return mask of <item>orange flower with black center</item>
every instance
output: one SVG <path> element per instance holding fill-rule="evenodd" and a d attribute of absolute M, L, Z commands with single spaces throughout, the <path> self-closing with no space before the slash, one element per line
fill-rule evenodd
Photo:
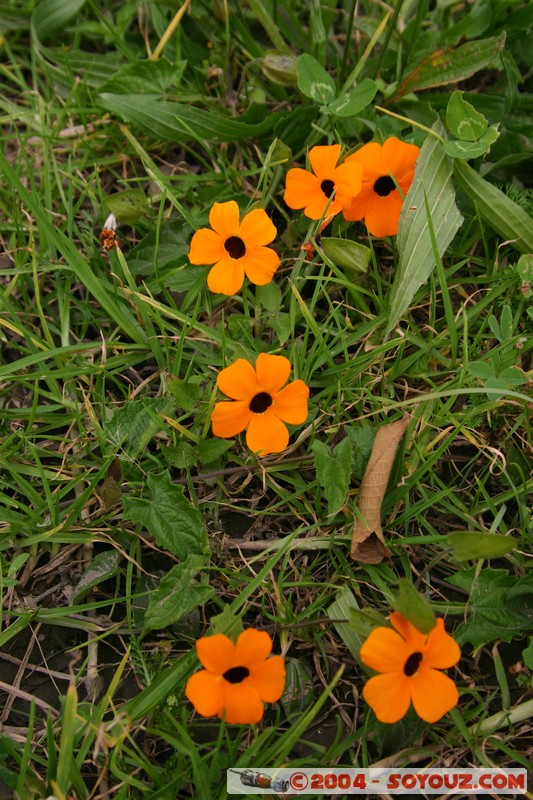
<path fill-rule="evenodd" d="M 225 635 L 217 634 L 199 639 L 196 643 L 197 655 L 204 669 L 191 676 L 186 685 L 185 694 L 202 717 L 225 716 L 225 722 L 240 724 L 255 724 L 263 718 L 265 702 L 271 703 L 279 700 L 283 693 L 286 677 L 284 659 L 280 656 L 271 656 L 272 642 L 267 633 L 250 628 L 239 635 L 235 644 Z"/>
<path fill-rule="evenodd" d="M 393 628 L 379 627 L 372 631 L 360 650 L 360 658 L 363 663 L 380 674 L 369 679 L 363 690 L 363 696 L 381 722 L 393 723 L 403 719 L 412 701 L 416 713 L 425 721 L 431 723 L 436 722 L 458 703 L 458 693 L 455 683 L 446 675 L 439 671 L 454 666 L 460 659 L 460 648 L 451 636 L 445 632 L 443 619 L 438 619 L 434 628 L 427 634 L 421 633 L 397 611 L 389 617 Z"/>
<path fill-rule="evenodd" d="M 304 209 L 304 214 L 310 219 L 319 220 L 327 210 L 328 215 L 336 215 L 348 205 L 361 188 L 363 170 L 362 166 L 354 162 L 337 165 L 341 151 L 341 145 L 314 146 L 309 152 L 309 160 L 313 173 L 297 167 L 287 171 L 284 201 L 291 209 Z"/>
<path fill-rule="evenodd" d="M 255 209 L 245 214 L 241 222 L 238 205 L 234 200 L 222 203 L 215 202 L 210 210 L 209 219 L 211 228 L 203 228 L 196 231 L 192 238 L 189 253 L 189 261 L 195 265 L 205 265 L 214 264 L 208 275 L 207 282 L 208 287 L 212 292 L 231 295 L 239 291 L 243 284 L 245 275 L 255 285 L 265 285 L 270 283 L 280 263 L 280 259 L 273 249 L 267 247 L 276 237 L 277 231 L 264 209 Z"/>
<path fill-rule="evenodd" d="M 345 159 L 345 164 L 357 164 L 363 168 L 362 187 L 359 193 L 343 211 L 346 221 L 364 220 L 368 230 L 372 235 L 379 237 L 397 235 L 400 214 L 404 199 L 413 181 L 415 166 L 420 150 L 417 146 L 403 142 L 395 137 L 389 137 L 382 146 L 376 142 L 369 143 Z"/>
<path fill-rule="evenodd" d="M 295 380 L 285 386 L 290 374 L 291 368 L 289 360 L 283 356 L 261 353 L 257 358 L 255 369 L 246 359 L 240 359 L 219 373 L 217 382 L 219 389 L 233 401 L 224 401 L 217 403 L 212 412 L 211 421 L 214 435 L 223 438 L 230 438 L 245 430 L 247 446 L 254 452 L 262 456 L 283 451 L 289 443 L 289 434 L 286 424 L 301 424 L 307 419 L 309 389 L 302 380 Z"/>

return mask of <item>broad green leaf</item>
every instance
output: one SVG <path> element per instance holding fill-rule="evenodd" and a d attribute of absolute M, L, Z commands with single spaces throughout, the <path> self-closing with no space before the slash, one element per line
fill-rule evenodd
<path fill-rule="evenodd" d="M 481 177 L 472 167 L 460 160 L 454 160 L 454 175 L 457 181 L 474 206 L 478 214 L 507 241 L 520 251 L 524 253 L 533 253 L 533 221 L 524 209 L 504 194 L 500 189 Z"/>
<path fill-rule="evenodd" d="M 361 646 L 373 628 L 388 624 L 378 612 L 371 609 L 361 610 L 353 593 L 348 587 L 337 592 L 334 602 L 327 608 L 327 615 L 332 620 L 337 632 L 354 658 L 358 659 Z"/>
<path fill-rule="evenodd" d="M 147 475 L 147 486 L 151 493 L 151 499 L 132 498 L 124 498 L 124 515 L 127 519 L 145 526 L 149 533 L 153 535 L 158 545 L 184 560 L 190 554 L 209 554 L 209 546 L 207 532 L 202 516 L 187 500 L 182 486 L 172 484 L 168 472 L 157 475 Z"/>
<path fill-rule="evenodd" d="M 43 40 L 52 34 L 64 28 L 68 21 L 72 19 L 82 8 L 87 0 L 43 0 L 37 6 L 33 12 L 31 20 L 31 26 L 34 33 L 39 40 Z"/>
<path fill-rule="evenodd" d="M 171 392 L 177 407 L 186 411 L 196 411 L 202 396 L 202 389 L 199 384 L 195 383 L 193 379 L 185 380 L 177 377 L 173 375 L 169 375 L 167 379 L 169 391 Z"/>
<path fill-rule="evenodd" d="M 175 401 L 173 397 L 160 397 L 126 401 L 125 405 L 115 411 L 110 421 L 105 424 L 105 431 L 107 439 L 115 446 L 127 442 L 130 446 L 125 448 L 129 457 L 136 457 L 147 445 L 151 440 L 165 425 L 162 415 L 167 416 L 175 409 Z"/>
<path fill-rule="evenodd" d="M 328 517 L 335 514 L 345 505 L 350 480 L 352 459 L 352 450 L 350 440 L 346 437 L 335 447 L 332 454 L 328 445 L 318 439 L 314 441 L 311 448 L 314 454 L 317 478 L 325 493 L 328 509 Z"/>
<path fill-rule="evenodd" d="M 143 93 L 152 94 L 158 91 L 164 92 L 178 85 L 187 65 L 187 61 L 180 61 L 173 65 L 165 58 L 161 58 L 155 61 L 148 59 L 137 59 L 123 66 L 111 75 L 106 82 L 99 87 L 101 92 L 110 92 L 114 94 L 130 94 Z"/>
<path fill-rule="evenodd" d="M 470 77 L 480 70 L 490 65 L 503 49 L 505 41 L 505 35 L 503 31 L 499 36 L 468 42 L 456 48 L 448 47 L 437 50 L 427 57 L 401 82 L 394 97 L 388 100 L 389 104 L 407 94 L 450 83 L 456 83 Z"/>
<path fill-rule="evenodd" d="M 399 591 L 392 603 L 393 608 L 398 612 L 421 632 L 427 634 L 433 629 L 436 623 L 435 616 L 429 604 L 419 593 L 410 582 L 404 579 L 399 579 Z"/>
<path fill-rule="evenodd" d="M 362 480 L 368 462 L 371 454 L 376 431 L 374 427 L 366 423 L 361 422 L 346 426 L 345 431 L 352 444 L 353 462 L 353 467 L 352 471 L 353 475 L 356 479 Z"/>
<path fill-rule="evenodd" d="M 200 441 L 197 446 L 198 456 L 199 463 L 203 466 L 210 464 L 216 460 L 233 446 L 233 441 L 214 439 Z"/>
<path fill-rule="evenodd" d="M 256 298 L 259 302 L 262 308 L 271 313 L 276 313 L 281 310 L 282 300 L 281 288 L 273 280 L 270 283 L 262 286 L 255 286 Z"/>
<path fill-rule="evenodd" d="M 491 146 L 499 138 L 499 133 L 496 126 L 490 126 L 477 142 L 469 142 L 454 140 L 446 140 L 444 146 L 447 153 L 450 157 L 466 160 L 476 158 L 488 152 Z"/>
<path fill-rule="evenodd" d="M 280 702 L 284 711 L 288 718 L 296 716 L 300 717 L 312 704 L 314 700 L 313 684 L 314 686 L 313 676 L 309 667 L 302 657 L 298 659 L 288 658 L 285 663 L 286 673 L 285 687 Z"/>
<path fill-rule="evenodd" d="M 452 162 L 446 154 L 442 144 L 435 136 L 428 136 L 422 147 L 416 166 L 414 179 L 402 207 L 397 242 L 400 257 L 399 265 L 391 293 L 389 322 L 386 331 L 387 336 L 407 310 L 416 292 L 437 266 L 431 227 L 434 233 L 438 256 L 442 256 L 459 228 L 463 219 L 455 204 L 455 194 L 452 183 Z M 443 135 L 442 123 L 436 122 L 433 129 L 437 134 Z"/>
<path fill-rule="evenodd" d="M 527 377 L 516 367 L 507 367 L 500 372 L 498 376 L 500 380 L 504 381 L 506 386 L 519 386 L 524 385 L 527 381 Z"/>
<path fill-rule="evenodd" d="M 335 99 L 335 83 L 333 79 L 313 56 L 306 54 L 301 54 L 296 61 L 297 81 L 299 89 L 303 94 L 321 105 L 326 105 Z"/>
<path fill-rule="evenodd" d="M 487 128 L 488 122 L 486 118 L 480 113 L 468 102 L 464 100 L 462 92 L 454 92 L 451 96 L 446 109 L 446 122 L 449 129 L 458 139 L 475 142 L 480 138 Z"/>
<path fill-rule="evenodd" d="M 360 274 L 367 272 L 371 254 L 370 248 L 358 242 L 346 239 L 327 237 L 320 237 L 320 247 L 331 261 L 340 268 Z"/>
<path fill-rule="evenodd" d="M 155 94 L 122 94 L 102 93 L 98 95 L 100 105 L 143 130 L 159 139 L 182 142 L 199 141 L 237 141 L 264 135 L 272 132 L 277 124 L 282 121 L 289 123 L 293 112 L 278 112 L 264 116 L 261 122 L 251 123 L 242 119 L 227 117 L 183 103 L 175 103 L 164 100 Z"/>
<path fill-rule="evenodd" d="M 473 361 L 469 363 L 467 368 L 469 373 L 478 378 L 482 380 L 487 380 L 491 378 L 495 375 L 493 367 L 489 364 L 483 361 Z"/>
<path fill-rule="evenodd" d="M 516 636 L 522 637 L 524 633 L 533 629 L 533 573 L 529 572 L 525 577 L 519 579 L 503 570 L 486 567 L 477 575 L 477 568 L 474 566 L 467 570 L 463 570 L 448 578 L 449 582 L 467 591 L 470 597 L 470 602 L 468 618 L 456 631 L 456 638 L 459 644 L 470 642 L 475 648 L 499 639 L 509 642 Z"/>
<path fill-rule="evenodd" d="M 106 580 L 115 576 L 120 570 L 120 563 L 122 560 L 122 555 L 117 549 L 110 549 L 97 554 L 93 559 L 85 571 L 75 587 L 72 598 L 72 602 L 74 605 L 96 586 Z"/>
<path fill-rule="evenodd" d="M 133 225 L 144 215 L 148 215 L 150 211 L 148 201 L 142 189 L 128 189 L 113 194 L 106 197 L 105 205 L 109 213 L 114 214 L 120 224 Z"/>
<path fill-rule="evenodd" d="M 488 559 L 500 557 L 508 553 L 518 545 L 517 541 L 511 537 L 488 533 L 463 531 L 458 531 L 446 535 L 447 544 L 452 547 L 454 556 L 458 561 Z"/>
<path fill-rule="evenodd" d="M 355 116 L 365 109 L 373 100 L 377 92 L 377 84 L 372 80 L 368 78 L 364 78 L 356 88 L 352 89 L 345 94 L 332 101 L 329 105 L 327 110 L 336 116 L 343 117 Z"/>
<path fill-rule="evenodd" d="M 199 583 L 194 579 L 201 569 L 206 566 L 206 560 L 204 556 L 190 554 L 183 562 L 174 566 L 161 580 L 158 586 L 151 594 L 149 604 L 144 617 L 143 632 L 168 627 L 199 606 L 204 604 L 214 593 L 214 588 L 206 584 Z"/>

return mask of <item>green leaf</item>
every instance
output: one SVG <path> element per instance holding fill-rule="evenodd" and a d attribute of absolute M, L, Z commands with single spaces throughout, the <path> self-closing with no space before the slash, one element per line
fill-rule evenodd
<path fill-rule="evenodd" d="M 202 465 L 207 465 L 215 461 L 229 450 L 233 445 L 233 441 L 213 439 L 214 440 L 203 440 L 198 443 L 197 447 L 199 463 Z"/>
<path fill-rule="evenodd" d="M 522 651 L 522 656 L 524 660 L 525 665 L 533 672 L 533 637 L 529 637 L 529 646 Z"/>
<path fill-rule="evenodd" d="M 524 209 L 505 195 L 500 189 L 481 177 L 472 167 L 460 160 L 454 160 L 454 173 L 456 180 L 475 207 L 478 214 L 507 241 L 520 251 L 526 253 L 533 253 L 533 221 Z"/>
<path fill-rule="evenodd" d="M 374 427 L 366 423 L 359 423 L 346 426 L 345 431 L 352 444 L 353 462 L 353 476 L 357 479 L 362 480 L 368 462 L 371 454 L 376 432 Z"/>
<path fill-rule="evenodd" d="M 402 82 L 393 98 L 389 98 L 389 103 L 409 93 L 450 83 L 454 83 L 464 80 L 492 63 L 502 50 L 505 42 L 505 31 L 498 36 L 466 43 L 456 48 L 448 47 L 435 51 L 421 61 L 417 66 Z"/>
<path fill-rule="evenodd" d="M 151 594 L 150 601 L 144 617 L 143 632 L 165 628 L 171 625 L 200 605 L 205 604 L 214 594 L 214 588 L 206 584 L 198 583 L 195 578 L 199 571 L 206 566 L 205 556 L 190 554 L 183 562 L 174 566 L 161 580 L 158 586 Z"/>
<path fill-rule="evenodd" d="M 337 266 L 342 269 L 362 274 L 367 272 L 371 254 L 370 248 L 357 242 L 347 239 L 327 237 L 320 237 L 320 243 L 319 250 L 322 249 L 328 258 Z"/>
<path fill-rule="evenodd" d="M 464 100 L 462 92 L 454 92 L 451 96 L 446 109 L 446 122 L 449 129 L 458 139 L 475 142 L 480 138 L 485 131 L 488 125 L 487 119 L 480 113 L 468 102 Z"/>
<path fill-rule="evenodd" d="M 150 208 L 146 197 L 142 189 L 129 189 L 112 194 L 106 197 L 105 204 L 108 212 L 113 213 L 119 222 L 127 225 L 131 225 L 137 222 L 141 216 L 149 214 Z"/>
<path fill-rule="evenodd" d="M 338 117 L 350 117 L 358 114 L 370 105 L 377 92 L 377 84 L 372 80 L 368 78 L 364 78 L 359 85 L 331 102 L 328 107 L 328 111 Z"/>
<path fill-rule="evenodd" d="M 114 94 L 129 94 L 140 93 L 153 94 L 158 91 L 164 92 L 177 86 L 180 81 L 187 64 L 184 60 L 172 65 L 166 58 L 161 58 L 156 61 L 147 59 L 136 59 L 118 69 L 106 82 L 99 87 L 101 92 L 110 92 Z"/>
<path fill-rule="evenodd" d="M 31 19 L 31 24 L 32 30 L 39 40 L 43 40 L 50 36 L 51 34 L 64 28 L 69 20 L 79 13 L 87 0 L 44 0 L 37 5 L 33 13 Z"/>
<path fill-rule="evenodd" d="M 250 123 L 241 118 L 230 118 L 186 104 L 170 102 L 162 99 L 156 94 L 126 94 L 102 93 L 98 95 L 101 106 L 159 139 L 182 142 L 199 141 L 220 141 L 224 142 L 235 141 L 261 136 L 272 132 L 276 125 L 282 121 L 288 125 L 292 117 L 292 112 L 278 112 L 264 116 L 261 122 Z"/>
<path fill-rule="evenodd" d="M 332 453 L 326 444 L 317 439 L 313 443 L 311 448 L 314 454 L 317 477 L 320 484 L 324 490 L 328 507 L 328 517 L 335 514 L 345 505 L 350 480 L 352 459 L 352 450 L 350 440 L 346 437 L 337 445 Z"/>
<path fill-rule="evenodd" d="M 127 401 L 123 407 L 115 410 L 111 419 L 104 427 L 107 439 L 115 447 L 128 441 L 130 447 L 126 448 L 129 457 L 134 458 L 144 449 L 155 435 L 163 428 L 165 424 L 160 415 L 168 416 L 175 408 L 175 402 L 173 397 L 162 397 L 158 398 L 145 398 Z"/>
<path fill-rule="evenodd" d="M 202 395 L 202 389 L 193 379 L 185 380 L 177 377 L 173 375 L 169 375 L 167 380 L 169 391 L 171 392 L 177 407 L 186 411 L 197 411 Z"/>
<path fill-rule="evenodd" d="M 353 593 L 348 587 L 337 592 L 334 602 L 328 608 L 327 615 L 332 620 L 336 630 L 353 657 L 358 660 L 361 646 L 373 628 L 386 625 L 386 622 L 377 611 L 370 609 L 361 610 Z"/>
<path fill-rule="evenodd" d="M 522 283 L 520 290 L 525 299 L 529 299 L 533 294 L 533 254 L 527 254 L 520 257 L 515 269 Z"/>
<path fill-rule="evenodd" d="M 293 86 L 297 84 L 296 59 L 292 54 L 279 53 L 274 51 L 265 53 L 261 66 L 264 75 L 275 84 L 283 86 Z"/>
<path fill-rule="evenodd" d="M 416 166 L 414 179 L 402 207 L 397 242 L 400 255 L 398 269 L 391 293 L 389 321 L 386 332 L 387 336 L 406 311 L 417 290 L 426 281 L 436 265 L 436 258 L 430 226 L 430 216 L 438 255 L 442 256 L 461 224 L 463 218 L 457 209 L 452 181 L 452 164 L 439 140 L 429 135 L 422 147 Z M 440 135 L 444 134 L 441 123 L 437 122 L 432 129 Z"/>
<path fill-rule="evenodd" d="M 335 83 L 333 79 L 313 56 L 306 54 L 302 54 L 297 58 L 296 63 L 297 81 L 299 89 L 303 94 L 321 105 L 326 105 L 335 99 Z"/>
<path fill-rule="evenodd" d="M 533 572 L 520 579 L 500 569 L 485 568 L 477 575 L 477 566 L 461 571 L 447 579 L 469 593 L 471 604 L 467 621 L 458 628 L 455 637 L 460 645 L 467 642 L 477 647 L 499 639 L 509 642 L 516 636 L 523 636 L 525 632 L 533 629 Z"/>
<path fill-rule="evenodd" d="M 120 563 L 122 560 L 122 555 L 117 549 L 112 549 L 101 552 L 95 556 L 78 582 L 74 590 L 71 603 L 76 604 L 90 591 L 96 586 L 118 574 L 120 570 Z"/>
<path fill-rule="evenodd" d="M 452 141 L 448 140 L 443 144 L 448 155 L 453 158 L 457 158 L 465 160 L 476 158 L 488 152 L 491 146 L 499 137 L 497 126 L 491 126 L 481 137 L 478 142 Z"/>
<path fill-rule="evenodd" d="M 262 308 L 271 313 L 275 314 L 281 309 L 282 301 L 282 297 L 281 290 L 277 284 L 272 280 L 270 283 L 262 286 L 256 286 L 256 297 Z"/>
<path fill-rule="evenodd" d="M 506 386 L 519 386 L 523 385 L 528 382 L 526 377 L 518 368 L 514 367 L 507 367 L 500 372 L 498 376 L 500 380 L 504 382 Z"/>
<path fill-rule="evenodd" d="M 280 702 L 287 717 L 301 716 L 312 704 L 314 700 L 313 685 L 313 677 L 310 668 L 303 660 L 303 658 L 295 659 L 291 658 L 286 660 L 286 678 L 284 691 Z"/>
<path fill-rule="evenodd" d="M 399 592 L 392 602 L 393 608 L 400 613 L 422 633 L 429 633 L 434 627 L 436 623 L 436 618 L 428 602 L 420 595 L 412 584 L 405 579 L 399 579 Z"/>
<path fill-rule="evenodd" d="M 467 370 L 470 374 L 482 380 L 487 380 L 491 378 L 495 377 L 494 369 L 491 365 L 483 361 L 473 361 L 468 364 Z"/>
<path fill-rule="evenodd" d="M 453 554 L 456 559 L 460 561 L 486 559 L 496 558 L 505 555 L 518 545 L 517 541 L 511 537 L 488 533 L 463 531 L 457 531 L 447 535 L 446 540 L 448 544 L 453 550 Z"/>
<path fill-rule="evenodd" d="M 182 486 L 172 484 L 168 472 L 157 475 L 148 475 L 147 484 L 152 496 L 150 500 L 135 498 L 124 498 L 124 516 L 128 519 L 144 526 L 155 539 L 158 545 L 183 560 L 190 554 L 209 554 L 208 536 L 202 516 L 187 500 Z"/>

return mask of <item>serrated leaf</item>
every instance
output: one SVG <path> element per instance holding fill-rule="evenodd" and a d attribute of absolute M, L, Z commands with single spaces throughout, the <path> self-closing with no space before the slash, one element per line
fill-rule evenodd
<path fill-rule="evenodd" d="M 314 441 L 311 448 L 314 454 L 317 478 L 325 493 L 328 508 L 327 515 L 331 516 L 337 513 L 345 505 L 350 480 L 352 459 L 352 450 L 349 438 L 344 438 L 331 453 L 329 447 L 318 439 Z"/>
<path fill-rule="evenodd" d="M 430 226 L 430 217 L 438 254 L 442 256 L 459 228 L 463 219 L 456 205 L 452 179 L 452 162 L 447 155 L 442 144 L 436 137 L 428 136 L 422 147 L 416 166 L 414 179 L 402 207 L 397 240 L 400 256 L 398 269 L 391 293 L 389 322 L 386 331 L 387 336 L 407 310 L 417 290 L 426 281 L 436 265 L 436 260 Z M 434 131 L 442 136 L 444 132 L 439 120 L 433 127 Z"/>
<path fill-rule="evenodd" d="M 149 604 L 144 617 L 143 632 L 165 628 L 174 623 L 197 607 L 206 603 L 214 593 L 214 587 L 196 582 L 195 577 L 202 568 L 206 566 L 206 560 L 204 556 L 190 554 L 183 562 L 174 566 L 161 580 L 158 586 L 151 594 Z"/>
<path fill-rule="evenodd" d="M 524 253 L 533 253 L 533 221 L 524 209 L 505 195 L 501 190 L 483 178 L 471 167 L 462 160 L 454 160 L 454 174 L 457 181 L 474 206 L 481 218 L 518 250 Z"/>
<path fill-rule="evenodd" d="M 203 465 L 208 465 L 226 453 L 233 445 L 233 441 L 220 440 L 216 440 L 203 440 L 198 443 L 197 448 L 199 464 Z"/>
<path fill-rule="evenodd" d="M 321 237 L 320 242 L 320 247 L 331 261 L 340 268 L 360 274 L 363 274 L 367 272 L 371 256 L 371 252 L 370 248 L 357 242 L 347 239 L 327 237 Z"/>
<path fill-rule="evenodd" d="M 377 84 L 369 78 L 364 78 L 357 87 L 349 91 L 331 102 L 328 107 L 328 111 L 338 117 L 350 117 L 358 114 L 370 105 L 377 92 Z"/>
<path fill-rule="evenodd" d="M 185 380 L 169 374 L 168 379 L 168 387 L 173 397 L 178 408 L 188 411 L 197 411 L 202 392 L 200 386 L 191 380 Z"/>
<path fill-rule="evenodd" d="M 446 539 L 448 544 L 453 550 L 453 555 L 458 561 L 488 559 L 500 557 L 508 553 L 518 545 L 517 541 L 511 537 L 488 533 L 463 531 L 460 531 L 447 534 Z"/>
<path fill-rule="evenodd" d="M 272 281 L 270 283 L 265 285 L 256 287 L 256 297 L 262 308 L 271 313 L 275 314 L 280 310 L 282 302 L 282 297 L 281 290 L 277 284 Z"/>
<path fill-rule="evenodd" d="M 302 54 L 297 58 L 296 63 L 297 82 L 300 90 L 303 94 L 321 105 L 326 105 L 335 99 L 335 83 L 333 79 L 313 56 L 309 54 Z"/>
<path fill-rule="evenodd" d="M 168 472 L 157 475 L 148 475 L 147 484 L 152 496 L 150 500 L 129 497 L 124 499 L 124 515 L 127 519 L 145 526 L 155 539 L 158 545 L 183 560 L 190 554 L 209 554 L 208 534 L 202 516 L 187 500 L 182 486 L 172 484 Z"/>
<path fill-rule="evenodd" d="M 391 603 L 394 609 L 415 626 L 422 633 L 429 633 L 434 627 L 436 623 L 436 618 L 428 602 L 421 596 L 410 582 L 404 579 L 399 579 L 399 591 Z"/>
<path fill-rule="evenodd" d="M 129 447 L 124 446 L 131 458 L 136 457 L 147 445 L 150 441 L 163 427 L 164 423 L 160 416 L 169 416 L 175 407 L 175 400 L 171 397 L 163 397 L 159 398 L 145 398 L 127 401 L 123 407 L 115 410 L 112 419 L 104 426 L 107 439 L 115 445 L 129 442 Z"/>
<path fill-rule="evenodd" d="M 76 604 L 89 592 L 96 586 L 105 581 L 117 575 L 120 570 L 120 563 L 122 559 L 122 555 L 117 549 L 112 549 L 101 552 L 95 556 L 78 582 L 74 590 L 71 603 Z"/>
<path fill-rule="evenodd" d="M 455 637 L 460 645 L 467 642 L 477 647 L 499 639 L 509 642 L 516 636 L 523 636 L 525 632 L 533 629 L 533 573 L 529 573 L 526 577 L 519 579 L 500 569 L 485 568 L 478 574 L 475 566 L 467 570 L 462 570 L 447 580 L 470 593 L 470 605 L 467 621 L 458 628 Z"/>
<path fill-rule="evenodd" d="M 49 37 L 51 34 L 64 28 L 68 21 L 80 12 L 86 1 L 87 0 L 43 0 L 37 6 L 33 12 L 31 19 L 31 26 L 33 31 L 39 40 L 43 40 Z"/>
<path fill-rule="evenodd" d="M 469 142 L 476 142 L 482 135 L 485 131 L 488 125 L 487 119 L 479 112 L 468 101 L 464 100 L 462 92 L 454 92 L 451 96 L 446 109 L 446 122 L 449 129 L 458 139 L 465 140 Z"/>

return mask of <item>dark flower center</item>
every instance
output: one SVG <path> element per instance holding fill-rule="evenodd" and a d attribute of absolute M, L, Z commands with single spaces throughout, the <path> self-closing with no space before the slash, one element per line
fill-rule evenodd
<path fill-rule="evenodd" d="M 231 236 L 225 240 L 224 247 L 229 254 L 232 259 L 238 259 L 243 257 L 246 253 L 246 248 L 245 244 L 241 238 L 237 236 Z"/>
<path fill-rule="evenodd" d="M 248 677 L 250 673 L 248 668 L 242 666 L 239 666 L 228 669 L 223 675 L 223 678 L 228 682 L 232 684 L 236 684 L 241 683 L 244 679 Z"/>
<path fill-rule="evenodd" d="M 375 181 L 373 189 L 374 189 L 375 193 L 382 197 L 388 196 L 396 187 L 394 180 L 389 176 L 381 176 Z"/>
<path fill-rule="evenodd" d="M 257 414 L 261 414 L 267 411 L 267 409 L 271 406 L 273 401 L 271 395 L 265 392 L 260 392 L 254 396 L 250 402 L 249 406 L 249 410 Z"/>
<path fill-rule="evenodd" d="M 410 655 L 406 661 L 404 667 L 404 673 L 407 677 L 411 677 L 416 674 L 421 663 L 423 659 L 423 654 L 420 652 L 415 652 Z"/>
<path fill-rule="evenodd" d="M 329 198 L 331 197 L 335 189 L 335 185 L 333 181 L 328 179 L 325 179 L 321 182 L 320 187 L 323 193 Z"/>

